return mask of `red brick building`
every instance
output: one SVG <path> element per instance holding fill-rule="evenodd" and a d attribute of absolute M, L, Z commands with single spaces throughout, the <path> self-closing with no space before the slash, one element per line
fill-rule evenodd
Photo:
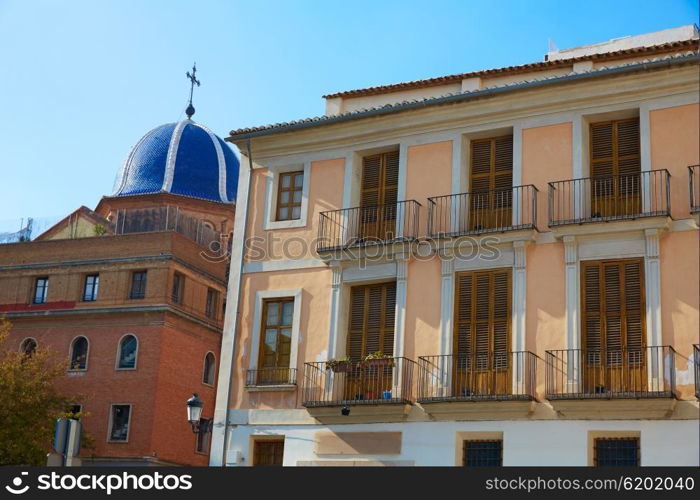
<path fill-rule="evenodd" d="M 62 393 L 75 396 L 85 430 L 94 443 L 94 449 L 82 450 L 83 464 L 208 464 L 209 433 L 194 435 L 186 419 L 185 402 L 194 392 L 205 402 L 202 418 L 212 418 L 227 279 L 227 236 L 232 231 L 239 162 L 229 146 L 204 127 L 189 119 L 154 128 L 136 144 L 122 167 L 112 195 L 102 199 L 94 210 L 82 206 L 33 241 L 0 245 L 0 310 L 12 323 L 10 343 L 22 350 L 47 347 L 69 360 L 67 374 L 58 384 Z"/>

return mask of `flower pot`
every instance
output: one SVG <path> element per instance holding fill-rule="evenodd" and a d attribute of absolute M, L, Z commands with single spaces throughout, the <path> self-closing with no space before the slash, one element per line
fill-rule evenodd
<path fill-rule="evenodd" d="M 384 400 L 388 400 L 392 399 L 392 393 L 390 390 L 386 390 L 382 392 L 382 399 Z"/>
<path fill-rule="evenodd" d="M 365 360 L 365 364 L 368 366 L 393 366 L 393 359 L 391 358 L 379 358 L 375 359 L 371 359 Z"/>
<path fill-rule="evenodd" d="M 345 363 L 340 363 L 331 365 L 327 365 L 327 368 L 331 370 L 335 373 L 347 373 L 352 371 L 352 364 L 348 362 L 343 362 Z"/>

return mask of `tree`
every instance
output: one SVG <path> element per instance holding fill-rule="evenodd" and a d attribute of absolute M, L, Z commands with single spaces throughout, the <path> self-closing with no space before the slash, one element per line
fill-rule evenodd
<path fill-rule="evenodd" d="M 46 455 L 50 448 L 55 426 L 55 419 L 66 415 L 67 407 L 76 402 L 75 397 L 68 398 L 58 393 L 54 386 L 54 381 L 65 374 L 68 362 L 59 360 L 51 350 L 42 346 L 30 353 L 22 353 L 8 342 L 11 323 L 0 315 L 0 465 L 45 465 Z"/>

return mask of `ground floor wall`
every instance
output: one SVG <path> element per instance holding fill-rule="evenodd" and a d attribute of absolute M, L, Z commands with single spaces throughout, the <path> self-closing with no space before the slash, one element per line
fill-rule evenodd
<path fill-rule="evenodd" d="M 376 465 L 401 466 L 449 466 L 462 465 L 462 449 L 464 440 L 485 439 L 502 439 L 502 466 L 585 466 L 593 464 L 593 440 L 600 437 L 639 437 L 640 466 L 699 466 L 699 428 L 697 416 L 692 419 L 640 420 L 563 420 L 424 421 L 420 422 L 367 423 L 322 425 L 314 421 L 305 410 L 268 411 L 264 410 L 231 410 L 226 466 L 252 466 L 255 440 L 284 439 L 283 466 L 336 465 L 369 466 Z"/>

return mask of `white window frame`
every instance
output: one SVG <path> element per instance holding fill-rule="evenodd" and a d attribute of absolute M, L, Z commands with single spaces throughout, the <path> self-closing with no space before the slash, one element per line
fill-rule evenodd
<path fill-rule="evenodd" d="M 270 230 L 306 227 L 307 221 L 309 190 L 311 169 L 310 162 L 299 163 L 281 166 L 268 167 L 268 171 L 266 183 L 266 200 L 264 217 L 263 222 L 263 230 Z M 303 177 L 302 196 L 299 219 L 284 220 L 280 221 L 276 220 L 277 210 L 278 186 L 280 174 L 303 170 Z"/>
<path fill-rule="evenodd" d="M 294 370 L 297 366 L 297 360 L 301 315 L 301 305 L 302 289 L 293 289 L 289 290 L 278 290 L 260 291 L 256 292 L 254 311 L 254 316 L 251 335 L 251 344 L 249 364 L 249 369 L 254 370 L 258 369 L 258 365 L 259 351 L 261 336 L 263 303 L 265 299 L 275 299 L 291 297 L 294 299 L 294 304 L 292 324 L 292 334 L 290 352 L 290 361 L 289 368 Z"/>
<path fill-rule="evenodd" d="M 69 344 L 69 365 L 68 372 L 85 372 L 89 369 L 90 349 L 90 342 L 87 336 L 80 334 L 82 335 L 77 335 L 73 338 Z M 71 368 L 72 364 L 73 351 L 74 343 L 79 337 L 85 338 L 87 345 L 85 368 L 79 369 L 75 369 Z"/>
<path fill-rule="evenodd" d="M 109 411 L 109 419 L 107 433 L 107 442 L 116 444 L 129 442 L 131 426 L 133 419 L 133 404 L 129 403 L 111 403 Z M 129 419 L 127 425 L 127 434 L 125 440 L 115 440 L 111 439 L 112 434 L 113 420 L 113 410 L 115 406 L 129 406 Z"/>
<path fill-rule="evenodd" d="M 115 369 L 121 371 L 132 371 L 137 369 L 138 365 L 138 357 L 140 345 L 140 342 L 137 335 L 133 333 L 126 333 L 122 335 L 118 341 L 117 348 L 117 354 L 115 362 Z M 134 367 L 130 368 L 123 368 L 119 366 L 120 356 L 121 358 L 121 346 L 123 339 L 128 336 L 133 336 L 136 340 L 136 353 L 135 358 Z"/>
<path fill-rule="evenodd" d="M 202 376 L 201 381 L 203 385 L 210 387 L 214 387 L 214 382 L 216 381 L 217 367 L 217 362 L 215 353 L 212 351 L 208 351 L 203 358 L 202 372 Z M 214 372 L 212 378 L 213 382 L 209 383 L 205 381 L 206 369 L 206 359 L 209 354 L 211 354 L 213 358 L 213 362 L 212 366 L 214 367 Z"/>

